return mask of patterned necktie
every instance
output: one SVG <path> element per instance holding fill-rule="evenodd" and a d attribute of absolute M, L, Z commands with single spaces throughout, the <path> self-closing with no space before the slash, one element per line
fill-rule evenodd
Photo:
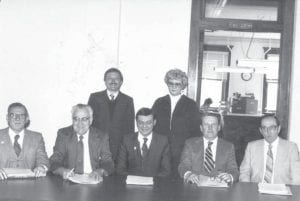
<path fill-rule="evenodd" d="M 21 147 L 19 143 L 18 142 L 19 137 L 20 139 L 20 135 L 15 135 L 14 140 L 15 138 L 14 143 L 14 149 L 17 156 L 19 156 L 21 151 Z"/>
<path fill-rule="evenodd" d="M 213 159 L 212 151 L 211 146 L 214 143 L 209 141 L 208 144 L 208 145 L 205 151 L 205 154 L 204 167 L 207 172 L 208 173 L 209 173 L 214 169 L 214 165 L 215 163 Z"/>
<path fill-rule="evenodd" d="M 83 161 L 84 157 L 84 153 L 83 136 L 81 135 L 80 134 L 79 139 L 77 146 L 77 158 L 76 162 L 75 173 L 82 174 L 84 173 Z"/>
<path fill-rule="evenodd" d="M 148 152 L 147 141 L 148 140 L 145 136 L 145 138 L 143 138 L 144 142 L 142 146 L 142 156 L 145 157 L 146 156 Z"/>
<path fill-rule="evenodd" d="M 273 159 L 272 146 L 273 145 L 269 144 L 268 152 L 267 153 L 266 166 L 264 178 L 264 182 L 267 183 L 272 183 L 272 179 L 273 167 Z"/>

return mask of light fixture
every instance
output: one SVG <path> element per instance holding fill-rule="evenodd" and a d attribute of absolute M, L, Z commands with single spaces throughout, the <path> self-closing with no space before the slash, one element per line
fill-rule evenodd
<path fill-rule="evenodd" d="M 216 72 L 220 72 L 235 73 L 254 73 L 254 68 L 248 67 L 234 67 L 225 66 L 221 67 L 214 67 L 214 71 Z"/>

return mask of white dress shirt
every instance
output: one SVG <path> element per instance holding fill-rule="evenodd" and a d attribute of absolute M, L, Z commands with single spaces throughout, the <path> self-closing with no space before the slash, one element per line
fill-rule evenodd
<path fill-rule="evenodd" d="M 138 139 L 140 147 L 140 150 L 142 150 L 142 148 L 144 141 L 145 136 L 141 135 L 143 134 L 138 133 Z M 145 137 L 148 139 L 146 143 L 148 149 L 149 149 L 152 139 L 152 133 L 147 136 Z"/>
<path fill-rule="evenodd" d="M 170 96 L 171 104 L 171 118 L 172 120 L 172 116 L 176 106 L 178 102 L 182 95 L 181 94 L 177 96 L 168 95 Z"/>
<path fill-rule="evenodd" d="M 16 134 L 17 135 L 18 135 L 20 136 L 18 140 L 18 142 L 22 150 L 24 135 L 24 129 L 19 133 L 18 134 L 14 132 L 10 127 L 9 129 L 9 135 L 13 146 L 14 144 Z"/>
<path fill-rule="evenodd" d="M 88 174 L 92 172 L 91 162 L 90 158 L 89 145 L 88 141 L 89 135 L 89 131 L 86 131 L 88 132 L 83 135 L 83 140 L 82 138 L 84 149 L 83 147 L 84 155 L 83 164 L 84 166 L 83 171 L 84 169 L 84 173 L 88 173 Z M 77 133 L 77 138 L 79 142 L 79 140 L 80 135 L 78 135 Z"/>
<path fill-rule="evenodd" d="M 107 90 L 107 95 L 110 100 L 111 100 L 111 95 L 113 95 L 114 99 L 115 101 L 119 93 L 119 91 L 115 92 L 114 92 Z"/>
<path fill-rule="evenodd" d="M 271 143 L 272 147 L 273 161 L 272 179 L 272 184 L 274 180 L 274 169 L 276 158 L 277 151 L 279 140 L 278 136 L 276 139 L 276 140 Z M 266 167 L 267 153 L 269 148 L 269 144 L 265 139 L 264 142 L 264 170 L 262 180 L 263 183 L 264 179 L 264 178 Z"/>

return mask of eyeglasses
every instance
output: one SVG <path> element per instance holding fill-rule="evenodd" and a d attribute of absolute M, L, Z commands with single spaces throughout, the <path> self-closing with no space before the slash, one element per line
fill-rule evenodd
<path fill-rule="evenodd" d="M 14 113 L 10 113 L 9 116 L 11 119 L 19 119 L 24 120 L 26 118 L 26 114 L 20 114 Z"/>
<path fill-rule="evenodd" d="M 169 82 L 166 84 L 170 87 L 174 87 L 178 88 L 182 86 L 182 84 L 180 83 L 175 83 Z"/>
<path fill-rule="evenodd" d="M 78 122 L 88 122 L 90 119 L 90 117 L 84 117 L 80 118 L 76 117 L 73 117 L 73 121 L 77 123 Z"/>
<path fill-rule="evenodd" d="M 264 126 L 260 127 L 263 132 L 272 132 L 277 131 L 275 130 L 279 127 L 275 125 L 272 126 L 266 127 Z"/>

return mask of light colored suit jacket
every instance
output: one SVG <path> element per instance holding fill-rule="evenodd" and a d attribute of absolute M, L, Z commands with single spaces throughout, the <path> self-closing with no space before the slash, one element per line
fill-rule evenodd
<path fill-rule="evenodd" d="M 234 181 L 238 180 L 239 173 L 236 161 L 234 148 L 233 144 L 222 139 L 218 138 L 217 148 L 216 152 L 215 167 L 209 174 L 205 171 L 204 166 L 204 142 L 203 137 L 194 137 L 186 140 L 184 148 L 181 157 L 181 161 L 178 167 L 179 174 L 183 179 L 185 172 L 190 171 L 195 174 L 209 176 L 216 176 L 220 171 L 228 173 L 233 176 Z"/>
<path fill-rule="evenodd" d="M 57 136 L 55 145 L 53 149 L 53 153 L 51 157 L 50 156 L 51 170 L 54 171 L 60 167 L 66 168 L 70 169 L 75 168 L 77 155 L 76 152 L 78 140 L 77 135 L 74 130 L 72 126 L 71 126 L 59 129 Z M 92 127 L 90 127 L 88 140 L 90 156 L 90 160 L 91 166 L 93 171 L 96 171 L 100 169 L 105 169 L 110 175 L 114 170 L 114 166 L 109 148 L 108 136 L 97 129 Z"/>
<path fill-rule="evenodd" d="M 36 167 L 43 165 L 49 168 L 49 162 L 47 154 L 45 150 L 45 146 L 43 138 L 41 133 L 36 132 L 25 129 L 24 132 L 24 137 L 21 152 L 18 158 L 16 154 L 13 147 L 13 143 L 10 138 L 8 132 L 8 128 L 0 130 L 0 168 L 20 168 L 33 169 Z"/>
<path fill-rule="evenodd" d="M 300 161 L 299 152 L 296 144 L 292 142 L 279 138 L 278 148 L 277 146 L 276 160 L 274 164 L 274 183 L 295 184 L 300 185 Z M 251 142 L 249 142 L 245 152 L 244 158 L 241 164 L 240 169 L 240 176 L 239 180 L 243 182 L 262 182 L 264 174 L 264 139 Z"/>

